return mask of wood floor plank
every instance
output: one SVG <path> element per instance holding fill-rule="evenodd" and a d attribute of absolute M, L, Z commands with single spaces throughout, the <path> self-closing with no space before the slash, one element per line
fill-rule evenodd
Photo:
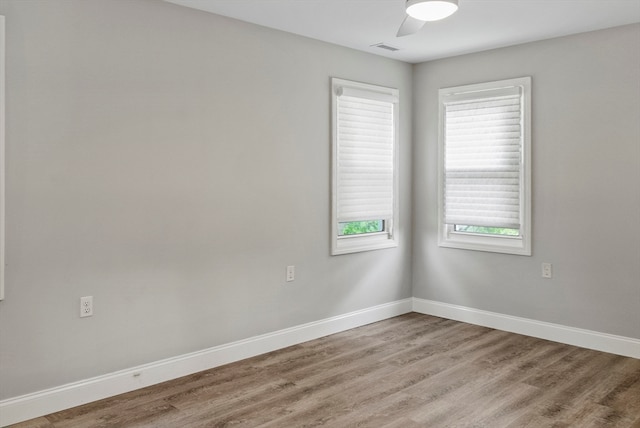
<path fill-rule="evenodd" d="M 469 382 L 464 387 L 456 389 L 439 404 L 440 409 L 426 413 L 427 417 L 417 419 L 437 426 L 437 421 L 443 418 L 450 424 L 458 426 L 470 426 L 475 425 L 493 427 L 507 425 L 541 401 L 542 396 L 540 389 L 520 382 L 522 378 L 526 376 L 522 367 L 528 367 L 528 370 L 535 370 L 536 366 L 528 363 L 537 359 L 541 353 L 532 352 L 522 353 L 514 360 L 507 354 L 499 359 L 500 365 L 493 364 L 488 367 L 483 366 L 484 359 L 464 363 L 483 375 L 467 377 Z M 442 413 L 442 417 L 437 417 L 438 413 Z"/>
<path fill-rule="evenodd" d="M 608 393 L 598 401 L 599 404 L 610 407 L 614 409 L 633 414 L 640 415 L 640 399 L 635 399 L 640 396 L 640 367 L 638 367 L 628 373 L 617 373 L 611 378 L 620 382 L 611 382 L 610 389 Z"/>
<path fill-rule="evenodd" d="M 136 428 L 263 427 L 268 428 L 326 426 L 336 427 L 409 428 L 423 427 L 554 428 L 640 428 L 640 360 L 618 356 L 425 315 L 412 313 L 297 345 L 146 388 L 17 424 L 16 428 L 132 427 Z"/>
<path fill-rule="evenodd" d="M 142 423 L 147 423 L 157 421 L 167 417 L 168 413 L 177 413 L 177 409 L 161 399 L 138 405 L 128 405 L 125 403 L 104 409 L 99 412 L 86 412 L 77 416 L 72 412 L 64 412 L 66 417 L 59 417 L 55 414 L 47 417 L 54 427 L 59 428 L 90 427 L 107 427 L 120 426 L 127 427 L 136 425 Z"/>
<path fill-rule="evenodd" d="M 41 418 L 36 418 L 25 422 L 20 424 L 19 423 L 20 428 L 52 428 L 53 426 L 46 417 L 39 417 Z"/>

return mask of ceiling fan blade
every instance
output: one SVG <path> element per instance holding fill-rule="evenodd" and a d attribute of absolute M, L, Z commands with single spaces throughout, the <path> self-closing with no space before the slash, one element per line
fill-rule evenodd
<path fill-rule="evenodd" d="M 397 33 L 396 37 L 402 37 L 408 35 L 413 34 L 420 30 L 424 25 L 426 21 L 419 20 L 408 15 L 407 14 L 401 25 Z"/>

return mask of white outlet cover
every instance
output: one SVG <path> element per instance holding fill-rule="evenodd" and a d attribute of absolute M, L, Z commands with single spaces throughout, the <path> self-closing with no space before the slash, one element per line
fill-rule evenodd
<path fill-rule="evenodd" d="M 289 282 L 294 281 L 295 279 L 295 266 L 287 266 L 286 277 L 286 281 Z"/>
<path fill-rule="evenodd" d="M 80 298 L 80 317 L 89 317 L 93 315 L 93 297 L 91 296 L 85 296 Z"/>
<path fill-rule="evenodd" d="M 550 263 L 542 263 L 542 277 L 545 278 L 552 278 L 552 264 Z"/>

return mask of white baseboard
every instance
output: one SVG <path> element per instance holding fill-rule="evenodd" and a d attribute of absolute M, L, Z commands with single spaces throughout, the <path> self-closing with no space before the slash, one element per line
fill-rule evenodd
<path fill-rule="evenodd" d="M 0 426 L 5 426 L 116 395 L 156 384 L 318 338 L 414 311 L 421 313 L 592 349 L 640 359 L 640 340 L 517 317 L 417 298 L 409 298 L 282 330 L 176 357 L 171 358 L 46 390 L 0 401 Z"/>
<path fill-rule="evenodd" d="M 416 312 L 445 318 L 525 335 L 581 347 L 640 359 L 640 340 L 631 338 L 571 327 L 512 316 L 460 306 L 417 298 L 413 298 L 413 310 Z"/>
<path fill-rule="evenodd" d="M 413 300 L 410 298 L 393 302 L 258 336 L 188 354 L 72 383 L 42 391 L 0 401 L 0 426 L 5 426 L 116 395 L 156 384 L 265 353 L 396 316 L 412 312 Z"/>

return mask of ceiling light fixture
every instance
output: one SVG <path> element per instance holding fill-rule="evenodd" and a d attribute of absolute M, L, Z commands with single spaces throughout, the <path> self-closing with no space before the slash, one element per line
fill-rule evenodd
<path fill-rule="evenodd" d="M 435 21 L 443 19 L 451 15 L 457 11 L 458 7 L 458 0 L 407 0 L 406 7 L 406 11 L 409 16 L 422 21 Z"/>

